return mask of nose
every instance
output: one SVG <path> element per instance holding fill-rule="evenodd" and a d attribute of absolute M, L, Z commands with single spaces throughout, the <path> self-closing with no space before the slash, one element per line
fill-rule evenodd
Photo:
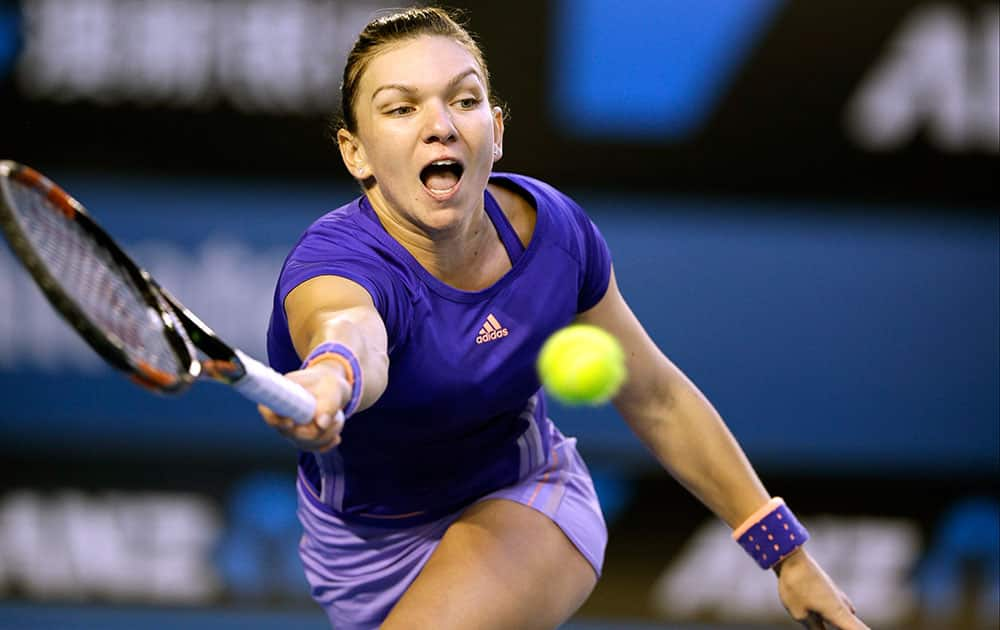
<path fill-rule="evenodd" d="M 456 139 L 456 131 L 450 112 L 445 104 L 441 103 L 433 103 L 425 108 L 425 116 L 423 136 L 423 141 L 428 144 L 435 143 L 449 143 Z"/>

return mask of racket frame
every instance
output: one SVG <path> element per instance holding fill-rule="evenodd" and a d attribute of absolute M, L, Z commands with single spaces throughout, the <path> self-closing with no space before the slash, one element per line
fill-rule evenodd
<path fill-rule="evenodd" d="M 129 374 L 134 382 L 158 393 L 175 394 L 182 392 L 203 374 L 217 381 L 230 385 L 244 396 L 302 424 L 310 423 L 316 411 L 316 400 L 305 388 L 281 375 L 259 361 L 226 344 L 206 325 L 135 263 L 89 215 L 81 204 L 53 182 L 29 167 L 7 160 L 0 160 L 0 229 L 6 236 L 15 254 L 35 280 L 50 303 L 63 318 L 72 325 L 88 344 L 111 365 Z M 53 211 L 61 212 L 67 220 L 73 221 L 104 250 L 135 286 L 151 317 L 163 326 L 161 331 L 181 369 L 176 373 L 167 373 L 129 355 L 121 339 L 92 320 L 52 274 L 21 227 L 10 187 L 13 179 L 43 195 Z M 209 358 L 198 360 L 198 349 Z"/>
<path fill-rule="evenodd" d="M 0 227 L 16 256 L 32 276 L 50 303 L 96 352 L 110 364 L 120 370 L 129 373 L 134 381 L 149 389 L 170 394 L 179 393 L 191 385 L 202 372 L 190 342 L 180 329 L 182 325 L 148 273 L 139 267 L 89 215 L 83 205 L 50 180 L 33 169 L 9 160 L 1 160 L 0 165 Z M 73 222 L 109 254 L 113 262 L 125 272 L 149 309 L 162 324 L 164 336 L 179 365 L 187 367 L 174 374 L 168 373 L 129 356 L 124 345 L 117 337 L 94 322 L 62 288 L 47 266 L 34 250 L 17 217 L 18 213 L 10 199 L 9 180 L 14 180 L 38 191 L 69 220 Z"/>

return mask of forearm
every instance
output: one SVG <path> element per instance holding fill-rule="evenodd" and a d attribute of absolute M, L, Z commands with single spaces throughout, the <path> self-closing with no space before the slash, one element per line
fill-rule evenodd
<path fill-rule="evenodd" d="M 769 499 L 769 495 L 740 447 L 714 408 L 701 392 L 666 358 L 662 357 L 654 369 L 660 374 L 651 381 L 660 384 L 656 396 L 640 397 L 648 403 L 631 409 L 626 402 L 619 404 L 619 409 L 632 428 L 670 474 L 731 527 L 735 528 Z"/>
<path fill-rule="evenodd" d="M 339 343 L 349 349 L 359 363 L 362 388 L 358 405 L 355 411 L 370 407 L 384 393 L 388 375 L 387 332 L 367 290 L 351 280 L 335 276 L 317 276 L 295 287 L 285 298 L 285 309 L 289 333 L 296 352 L 302 360 L 325 342 Z M 346 377 L 346 368 L 342 366 L 337 368 Z"/>
<path fill-rule="evenodd" d="M 580 316 L 580 321 L 602 327 L 618 338 L 626 352 L 626 365 L 629 376 L 614 402 L 622 416 L 667 470 L 710 509 L 731 526 L 736 527 L 768 501 L 769 496 L 737 443 L 714 408 L 695 386 L 657 347 L 622 298 L 612 273 L 607 293 L 598 305 Z"/>
<path fill-rule="evenodd" d="M 384 341 L 379 343 L 377 331 L 368 330 L 363 321 L 359 321 L 350 310 L 325 314 L 317 313 L 315 322 L 300 354 L 305 356 L 313 349 L 325 342 L 338 343 L 348 348 L 355 355 L 361 368 L 362 387 L 361 400 L 357 410 L 362 410 L 372 405 L 383 393 L 387 385 L 388 369 L 388 359 Z"/>

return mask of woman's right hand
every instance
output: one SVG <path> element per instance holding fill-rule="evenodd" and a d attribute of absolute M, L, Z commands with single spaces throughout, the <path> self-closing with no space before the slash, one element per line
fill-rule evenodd
<path fill-rule="evenodd" d="M 298 449 L 323 453 L 341 444 L 341 433 L 344 423 L 342 408 L 350 399 L 351 387 L 345 376 L 344 368 L 335 362 L 321 361 L 306 369 L 294 371 L 284 376 L 301 385 L 316 398 L 316 411 L 311 422 L 304 424 L 295 423 L 292 419 L 278 415 L 265 405 L 258 405 L 258 410 L 266 423 L 292 442 Z"/>

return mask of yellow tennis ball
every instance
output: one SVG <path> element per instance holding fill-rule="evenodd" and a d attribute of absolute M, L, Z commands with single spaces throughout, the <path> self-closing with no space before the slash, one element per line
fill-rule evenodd
<path fill-rule="evenodd" d="M 597 405 L 604 403 L 616 394 L 626 377 L 625 359 L 623 349 L 615 337 L 599 327 L 582 324 L 574 324 L 561 329 L 549 337 L 543 345 L 538 358 L 537 367 L 540 378 L 546 391 L 565 404 L 574 405 L 582 404 Z"/>

